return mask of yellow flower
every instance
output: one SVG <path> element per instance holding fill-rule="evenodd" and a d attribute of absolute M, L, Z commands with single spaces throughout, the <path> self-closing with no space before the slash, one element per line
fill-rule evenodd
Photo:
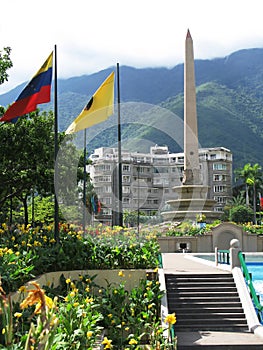
<path fill-rule="evenodd" d="M 22 317 L 22 313 L 16 312 L 14 315 L 14 317 L 18 318 Z"/>
<path fill-rule="evenodd" d="M 104 337 L 104 341 L 103 339 L 102 344 L 106 346 L 103 348 L 107 349 L 111 349 L 112 347 L 111 342 L 112 344 L 112 340 L 110 340 L 106 337 Z"/>
<path fill-rule="evenodd" d="M 85 299 L 86 303 L 92 303 L 94 299 L 92 297 L 90 298 L 86 297 L 88 298 Z"/>
<path fill-rule="evenodd" d="M 87 335 L 88 339 L 89 338 L 93 335 L 93 332 L 92 331 L 88 331 L 86 335 Z"/>
<path fill-rule="evenodd" d="M 2 330 L 2 334 L 5 334 L 6 330 L 4 327 Z"/>
<path fill-rule="evenodd" d="M 124 275 L 123 271 L 119 271 L 118 275 L 121 277 L 125 277 L 125 273 Z"/>
<path fill-rule="evenodd" d="M 20 305 L 21 309 L 27 308 L 29 306 L 36 305 L 35 313 L 39 313 L 42 307 L 47 307 L 50 309 L 54 307 L 54 304 L 52 299 L 46 296 L 43 289 L 41 289 L 39 285 L 35 282 L 31 282 L 31 284 L 36 288 L 26 291 L 28 292 L 28 296 L 22 301 Z"/>
<path fill-rule="evenodd" d="M 85 289 L 86 292 L 90 292 L 90 288 L 87 286 Z"/>
<path fill-rule="evenodd" d="M 26 292 L 26 287 L 24 286 L 22 286 L 17 290 L 21 293 Z"/>
<path fill-rule="evenodd" d="M 67 284 L 71 283 L 71 279 L 69 278 L 67 279 L 66 280 L 66 284 Z"/>
<path fill-rule="evenodd" d="M 132 338 L 129 342 L 130 345 L 134 345 L 138 343 L 138 341 L 136 339 Z"/>
<path fill-rule="evenodd" d="M 77 302 L 76 302 L 72 304 L 74 305 L 72 306 L 76 307 L 80 304 Z"/>
<path fill-rule="evenodd" d="M 157 273 L 158 271 L 158 267 L 156 267 L 153 272 Z"/>
<path fill-rule="evenodd" d="M 108 317 L 111 318 L 112 318 L 112 314 L 108 314 Z"/>
<path fill-rule="evenodd" d="M 164 322 L 169 324 L 169 325 L 177 323 L 176 322 L 176 320 L 175 313 L 171 314 L 168 314 L 166 317 Z"/>
<path fill-rule="evenodd" d="M 53 300 L 49 297 L 45 295 L 44 294 L 45 304 L 48 309 L 52 309 L 54 306 Z M 35 313 L 39 313 L 42 305 L 41 300 L 36 306 L 36 308 Z"/>

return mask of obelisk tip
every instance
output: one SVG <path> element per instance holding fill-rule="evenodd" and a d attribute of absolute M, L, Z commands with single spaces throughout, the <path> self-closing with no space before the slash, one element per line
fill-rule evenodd
<path fill-rule="evenodd" d="M 186 38 L 191 38 L 191 35 L 189 29 L 187 30 L 187 34 Z"/>

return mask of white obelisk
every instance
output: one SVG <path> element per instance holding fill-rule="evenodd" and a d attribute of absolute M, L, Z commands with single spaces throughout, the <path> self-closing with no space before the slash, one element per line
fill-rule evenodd
<path fill-rule="evenodd" d="M 196 185 L 201 184 L 201 174 L 199 161 L 198 148 L 198 135 L 197 120 L 196 97 L 195 74 L 194 64 L 193 41 L 189 30 L 188 29 L 185 44 L 185 53 L 184 76 L 184 175 L 183 184 L 188 185 Z"/>

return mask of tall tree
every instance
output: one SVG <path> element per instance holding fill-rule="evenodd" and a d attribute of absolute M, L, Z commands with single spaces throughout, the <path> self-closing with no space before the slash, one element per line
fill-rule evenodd
<path fill-rule="evenodd" d="M 254 218 L 254 223 L 256 223 L 256 207 L 258 191 L 261 186 L 262 186 L 263 180 L 262 167 L 257 163 L 253 165 L 249 163 L 248 163 L 242 168 L 240 168 L 236 170 L 237 179 L 243 179 L 245 185 L 246 195 L 246 205 L 249 205 L 249 189 L 251 189 L 251 193 L 252 193 L 251 197 L 251 202 L 253 206 Z"/>
<path fill-rule="evenodd" d="M 4 47 L 3 50 L 0 51 L 0 85 L 4 83 L 4 82 L 8 80 L 8 75 L 7 70 L 11 68 L 13 65 L 11 59 L 10 60 L 11 48 L 9 47 Z"/>
<path fill-rule="evenodd" d="M 249 178 L 251 169 L 251 165 L 250 163 L 246 163 L 243 168 L 239 168 L 235 170 L 236 179 L 237 181 L 241 179 L 242 181 L 243 179 L 243 183 L 245 186 L 245 192 L 246 204 L 248 207 L 249 203 L 249 187 L 247 183 L 247 179 Z"/>
<path fill-rule="evenodd" d="M 27 116 L 18 118 L 17 123 L 7 123 L 1 124 L 0 131 L 0 203 L 1 205 L 11 198 L 17 198 L 22 204 L 24 208 L 24 223 L 28 224 L 28 210 L 27 206 L 28 200 L 33 191 L 45 196 L 54 193 L 53 179 L 54 175 L 54 132 L 53 130 L 54 120 L 52 112 L 40 114 L 38 110 Z"/>
<path fill-rule="evenodd" d="M 248 177 L 246 183 L 247 181 L 248 186 L 251 186 L 253 190 L 252 192 L 253 194 L 253 204 L 254 220 L 255 225 L 257 222 L 256 217 L 257 201 L 258 191 L 262 185 L 263 179 L 262 175 L 262 170 L 261 166 L 257 163 L 252 166 L 251 167 L 250 176 Z"/>

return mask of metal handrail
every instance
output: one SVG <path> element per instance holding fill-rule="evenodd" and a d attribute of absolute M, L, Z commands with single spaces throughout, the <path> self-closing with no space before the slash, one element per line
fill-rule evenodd
<path fill-rule="evenodd" d="M 158 255 L 158 262 L 159 266 L 157 267 L 162 268 L 163 268 L 162 254 L 160 252 Z"/>
<path fill-rule="evenodd" d="M 263 321 L 263 316 L 262 312 L 263 310 L 263 306 L 260 302 L 257 294 L 254 287 L 251 275 L 251 273 L 249 273 L 245 260 L 242 252 L 240 251 L 238 254 L 239 259 L 241 264 L 242 271 L 249 289 L 252 300 L 254 304 L 254 306 L 258 311 L 258 316 L 260 320 L 261 324 Z"/>
<path fill-rule="evenodd" d="M 230 262 L 230 255 L 229 250 L 217 250 L 217 262 L 223 264 L 228 264 L 229 266 Z"/>

